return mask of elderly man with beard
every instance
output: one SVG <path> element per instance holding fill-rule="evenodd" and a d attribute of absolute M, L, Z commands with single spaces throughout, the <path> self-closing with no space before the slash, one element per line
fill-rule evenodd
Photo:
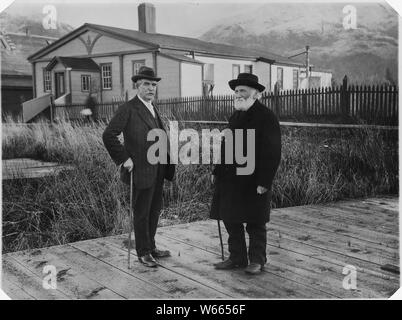
<path fill-rule="evenodd" d="M 229 80 L 229 86 L 235 93 L 234 105 L 236 110 L 229 119 L 229 129 L 232 133 L 235 149 L 243 143 L 243 150 L 254 150 L 255 167 L 251 174 L 241 174 L 239 169 L 245 166 L 237 161 L 234 150 L 230 161 L 224 149 L 229 147 L 224 138 L 221 145 L 221 163 L 216 165 L 212 173 L 211 180 L 215 187 L 211 208 L 210 218 L 223 220 L 226 229 L 228 233 L 228 247 L 230 254 L 228 259 L 215 265 L 215 269 L 231 269 L 243 267 L 248 274 L 259 274 L 267 261 L 266 254 L 266 224 L 270 218 L 270 205 L 272 193 L 272 185 L 281 157 L 281 135 L 279 122 L 275 114 L 258 100 L 265 87 L 258 82 L 258 77 L 248 73 L 240 73 L 237 79 Z M 254 148 L 246 147 L 248 130 L 254 130 Z M 244 222 L 249 236 L 249 244 L 248 253 L 245 237 Z M 238 129 L 242 129 L 242 135 L 237 137 L 235 133 Z"/>

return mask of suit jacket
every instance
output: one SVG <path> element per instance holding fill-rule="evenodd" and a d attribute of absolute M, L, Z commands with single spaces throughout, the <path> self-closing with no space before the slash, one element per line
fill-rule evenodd
<path fill-rule="evenodd" d="M 134 184 L 136 188 L 143 189 L 151 187 L 155 182 L 157 176 L 158 164 L 150 164 L 147 158 L 147 151 L 154 141 L 147 141 L 147 135 L 150 130 L 161 127 L 167 132 L 160 118 L 159 112 L 155 106 L 154 107 L 157 118 L 156 120 L 136 95 L 135 97 L 120 106 L 106 128 L 103 134 L 103 142 L 108 152 L 115 163 L 119 165 L 125 162 L 129 157 L 133 160 L 134 166 Z M 175 168 L 174 164 L 167 164 L 165 171 L 165 178 L 169 180 L 173 179 Z M 118 137 L 123 132 L 124 145 L 121 144 Z M 124 179 L 122 180 L 127 183 L 129 179 Z M 170 158 L 168 153 L 168 162 Z M 169 144 L 165 147 L 169 148 Z"/>

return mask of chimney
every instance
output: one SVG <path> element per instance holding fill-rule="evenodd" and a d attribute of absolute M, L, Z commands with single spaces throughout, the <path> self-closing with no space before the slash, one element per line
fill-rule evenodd
<path fill-rule="evenodd" d="M 153 4 L 149 3 L 141 3 L 138 7 L 138 16 L 139 30 L 140 32 L 149 33 L 155 33 L 156 31 L 155 10 L 155 8 Z"/>

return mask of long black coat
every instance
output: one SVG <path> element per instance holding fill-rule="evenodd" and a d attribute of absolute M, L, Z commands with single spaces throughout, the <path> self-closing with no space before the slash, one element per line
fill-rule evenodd
<path fill-rule="evenodd" d="M 265 223 L 269 221 L 270 217 L 270 205 L 272 193 L 272 186 L 273 180 L 280 162 L 281 154 L 281 135 L 279 121 L 273 112 L 257 100 L 247 111 L 235 111 L 229 120 L 229 128 L 233 133 L 233 140 L 236 141 L 234 133 L 235 129 L 255 129 L 255 169 L 253 173 L 249 175 L 238 175 L 236 169 L 245 166 L 236 163 L 235 156 L 232 164 L 225 164 L 225 144 L 222 140 L 221 151 L 221 164 L 216 165 L 213 172 L 217 179 L 216 180 L 210 215 L 211 219 L 221 219 L 228 222 L 237 223 Z M 263 194 L 257 194 L 257 186 L 263 186 L 269 190 Z M 246 154 L 246 134 L 244 130 L 243 145 L 244 154 Z"/>

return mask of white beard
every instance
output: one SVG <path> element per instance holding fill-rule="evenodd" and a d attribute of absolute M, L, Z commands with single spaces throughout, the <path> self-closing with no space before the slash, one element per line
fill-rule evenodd
<path fill-rule="evenodd" d="M 254 103 L 255 101 L 256 100 L 250 97 L 247 99 L 234 99 L 234 107 L 236 110 L 243 111 L 247 111 Z"/>

